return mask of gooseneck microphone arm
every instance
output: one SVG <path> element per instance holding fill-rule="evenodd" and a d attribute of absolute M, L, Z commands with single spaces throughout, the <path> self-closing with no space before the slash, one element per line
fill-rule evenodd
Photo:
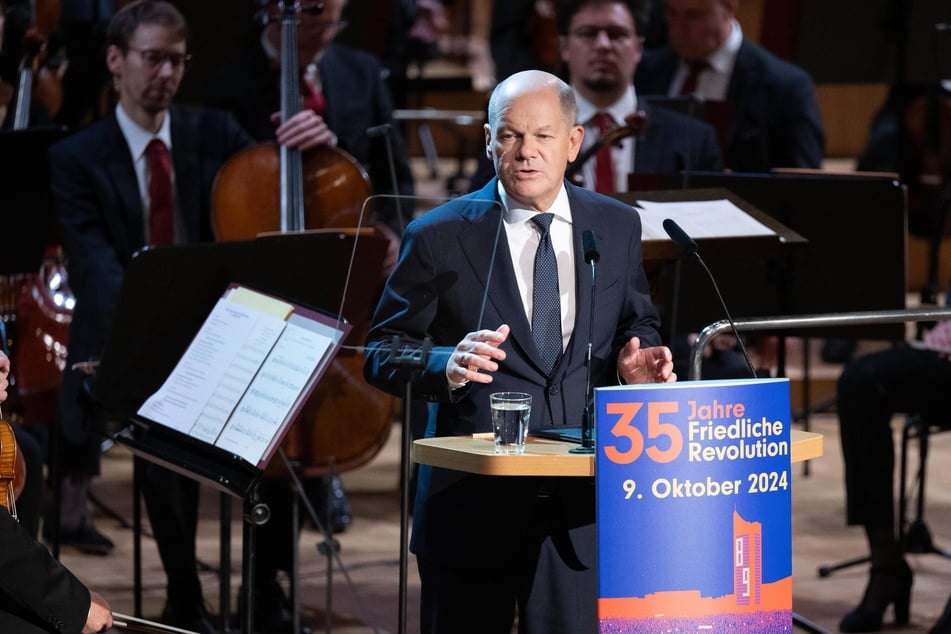
<path fill-rule="evenodd" d="M 584 259 L 591 266 L 591 293 L 589 311 L 589 326 L 587 342 L 584 405 L 581 430 L 581 447 L 574 451 L 578 453 L 593 453 L 595 444 L 593 431 L 594 421 L 593 397 L 591 384 L 592 368 L 593 335 L 595 314 L 596 277 L 596 263 L 600 260 L 600 255 L 597 249 L 595 237 L 591 230 L 585 230 L 582 234 L 582 240 Z"/>
<path fill-rule="evenodd" d="M 696 242 L 673 220 L 669 218 L 663 221 L 663 227 L 670 237 L 679 248 L 683 256 L 687 257 L 694 256 L 704 269 L 710 280 L 740 348 L 753 378 L 757 378 L 757 374 L 737 329 L 734 320 L 730 314 L 713 274 L 699 254 Z"/>

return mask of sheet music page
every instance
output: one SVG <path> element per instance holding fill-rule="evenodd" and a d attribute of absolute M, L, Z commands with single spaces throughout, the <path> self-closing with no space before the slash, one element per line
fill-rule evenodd
<path fill-rule="evenodd" d="M 215 445 L 240 456 L 253 464 L 258 464 L 264 455 L 281 426 L 293 410 L 299 396 L 318 365 L 331 349 L 333 341 L 328 337 L 307 324 L 308 320 L 294 314 L 233 413 Z"/>
<path fill-rule="evenodd" d="M 642 240 L 665 240 L 670 239 L 662 225 L 664 219 L 671 218 L 693 239 L 704 238 L 756 236 L 775 236 L 775 232 L 756 220 L 729 200 L 720 200 L 664 202 L 637 201 L 638 211 L 642 221 Z"/>
<path fill-rule="evenodd" d="M 252 307 L 223 298 L 218 302 L 179 362 L 160 389 L 147 400 L 138 411 L 140 416 L 213 444 L 224 423 L 243 393 L 242 385 L 246 385 L 273 346 L 286 324 L 282 319 L 261 312 Z"/>

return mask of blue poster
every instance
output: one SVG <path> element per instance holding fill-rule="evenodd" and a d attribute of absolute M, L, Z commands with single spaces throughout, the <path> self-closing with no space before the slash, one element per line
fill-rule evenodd
<path fill-rule="evenodd" d="M 599 543 L 599 620 L 602 633 L 729 631 L 776 633 L 792 631 L 791 462 L 789 383 L 787 379 L 684 382 L 599 388 L 595 393 L 597 456 L 597 519 Z"/>

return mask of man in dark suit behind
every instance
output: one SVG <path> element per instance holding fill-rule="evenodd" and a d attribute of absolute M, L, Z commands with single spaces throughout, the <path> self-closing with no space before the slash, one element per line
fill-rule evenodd
<path fill-rule="evenodd" d="M 564 0 L 557 5 L 561 59 L 565 62 L 578 105 L 578 123 L 585 126 L 584 151 L 598 139 L 601 133 L 596 121 L 601 114 L 609 115 L 611 128 L 624 124 L 627 116 L 641 109 L 647 116 L 647 128 L 635 138 L 630 135 L 608 149 L 614 178 L 610 186 L 598 191 L 607 193 L 628 191 L 627 175 L 631 173 L 653 174 L 679 172 L 683 169 L 713 171 L 723 168 L 714 128 L 695 119 L 649 104 L 635 92 L 633 77 L 642 55 L 641 33 L 646 19 L 646 8 L 641 0 Z M 595 188 L 597 162 L 609 158 L 599 152 L 581 167 L 585 187 Z"/>
<path fill-rule="evenodd" d="M 615 200 L 569 184 L 563 179 L 567 163 L 577 155 L 583 136 L 570 87 L 546 72 L 525 70 L 497 85 L 489 104 L 486 144 L 499 176 L 481 190 L 434 209 L 412 223 L 405 234 L 398 263 L 387 283 L 369 335 L 365 375 L 371 383 L 395 395 L 403 392 L 401 373 L 387 363 L 391 336 L 400 335 L 420 344 L 427 336 L 435 343 L 427 365 L 415 382 L 415 393 L 437 404 L 427 430 L 427 437 L 490 431 L 489 392 L 522 391 L 532 395 L 531 427 L 579 424 L 585 407 L 585 374 L 591 288 L 583 281 L 590 273 L 582 257 L 582 232 L 592 231 L 600 247 L 593 334 L 592 375 L 594 385 L 674 381 L 670 350 L 659 345 L 658 320 L 649 296 L 641 258 L 641 227 L 637 212 Z M 419 476 L 412 543 L 421 576 L 422 632 L 509 634 L 517 610 L 521 633 L 596 632 L 597 585 L 593 479 L 494 478 L 423 466 Z M 547 246 L 549 236 L 557 262 L 557 292 L 535 298 L 533 263 L 538 245 Z M 543 331 L 555 337 L 547 346 L 535 342 Z M 484 318 L 479 320 L 483 294 L 487 295 Z M 549 316 L 551 327 L 541 327 L 540 316 Z M 550 231 L 535 227 L 550 221 Z M 543 354 L 555 345 L 555 357 Z"/>
<path fill-rule="evenodd" d="M 820 168 L 824 150 L 824 134 L 812 81 L 804 71 L 778 58 L 745 38 L 735 16 L 739 0 L 665 0 L 669 45 L 655 51 L 646 52 L 635 76 L 635 84 L 641 95 L 670 95 L 692 94 L 707 100 L 728 101 L 733 112 L 728 146 L 724 154 L 726 167 L 734 171 L 761 172 L 777 167 Z"/>
<path fill-rule="evenodd" d="M 21 634 L 80 632 L 87 634 L 103 631 L 113 625 L 110 605 L 97 593 L 86 588 L 17 522 L 6 509 L 0 509 L 0 631 Z M 6 400 L 9 381 L 10 363 L 5 354 L 0 350 L 0 403 Z"/>
<path fill-rule="evenodd" d="M 221 164 L 252 141 L 229 114 L 210 110 L 189 111 L 170 105 L 187 66 L 187 25 L 175 6 L 158 0 L 139 0 L 127 5 L 114 16 L 108 29 L 106 60 L 119 97 L 115 112 L 54 146 L 50 151 L 52 189 L 76 305 L 71 324 L 67 368 L 100 356 L 110 328 L 112 315 L 126 267 L 136 251 L 149 244 L 198 242 L 213 240 L 209 215 L 212 186 Z M 168 624 L 201 632 L 215 631 L 206 617 L 196 566 L 195 543 L 198 495 L 198 483 L 146 462 L 143 475 L 143 493 L 162 563 L 168 577 L 167 600 L 163 618 Z M 82 371 L 68 369 L 64 375 L 60 408 L 66 455 L 64 507 L 80 506 L 79 517 L 65 518 L 64 532 L 90 533 L 91 523 L 85 510 L 88 481 L 98 473 L 100 427 L 91 408 L 79 406 L 84 394 Z M 162 234 L 152 225 L 154 168 L 147 156 L 156 142 L 162 144 L 171 168 L 171 219 Z M 279 142 L 304 150 L 329 140 L 330 132 L 313 112 L 302 111 L 277 128 Z"/>

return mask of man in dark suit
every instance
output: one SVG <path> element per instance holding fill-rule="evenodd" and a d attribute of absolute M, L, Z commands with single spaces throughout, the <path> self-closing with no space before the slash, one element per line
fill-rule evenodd
<path fill-rule="evenodd" d="M 99 594 L 86 588 L 40 544 L 4 509 L 0 509 L 0 631 L 20 634 L 63 633 L 81 631 L 85 634 L 104 631 L 113 625 L 110 606 Z M 6 400 L 10 367 L 9 358 L 0 350 L 0 403 Z"/>
<path fill-rule="evenodd" d="M 582 152 L 598 140 L 603 131 L 625 125 L 625 118 L 640 109 L 647 115 L 647 129 L 637 136 L 627 135 L 619 142 L 600 152 L 581 166 L 584 186 L 595 189 L 599 162 L 604 161 L 610 166 L 613 178 L 601 191 L 605 193 L 628 191 L 627 176 L 631 173 L 659 174 L 691 170 L 718 170 L 723 167 L 714 128 L 695 119 L 651 105 L 638 97 L 633 84 L 634 73 L 642 56 L 641 34 L 646 17 L 646 8 L 640 0 L 564 0 L 557 5 L 561 59 L 565 62 L 578 105 L 578 122 L 586 127 Z"/>
<path fill-rule="evenodd" d="M 389 278 L 368 338 L 365 373 L 369 382 L 393 394 L 402 394 L 403 376 L 388 362 L 393 334 L 417 343 L 431 337 L 435 347 L 414 384 L 415 394 L 436 403 L 426 436 L 448 436 L 490 431 L 489 392 L 520 391 L 532 395 L 531 427 L 579 424 L 585 407 L 585 362 L 590 321 L 590 273 L 582 257 L 582 232 L 592 231 L 600 247 L 592 347 L 592 381 L 597 384 L 674 381 L 670 351 L 661 344 L 641 260 L 641 221 L 629 206 L 564 181 L 567 162 L 578 154 L 584 132 L 575 122 L 576 111 L 572 89 L 549 73 L 525 70 L 498 84 L 490 100 L 485 144 L 499 176 L 481 190 L 426 212 L 407 228 L 397 266 Z M 422 632 L 509 634 L 517 612 L 520 632 L 593 632 L 598 628 L 593 479 L 495 478 L 425 467 L 420 470 L 412 542 L 422 582 Z M 543 294 L 532 269 L 540 245 L 548 276 L 558 277 L 554 290 Z M 484 318 L 479 319 L 483 294 L 487 295 Z"/>
<path fill-rule="evenodd" d="M 118 93 L 118 106 L 112 114 L 54 146 L 50 151 L 52 188 L 76 306 L 71 325 L 67 368 L 99 356 L 111 326 L 111 318 L 124 272 L 134 253 L 148 244 L 184 243 L 213 240 L 209 216 L 212 185 L 221 164 L 252 141 L 229 114 L 209 110 L 187 111 L 171 105 L 188 62 L 187 27 L 181 14 L 169 2 L 138 0 L 118 11 L 109 25 L 106 61 Z M 143 476 L 143 493 L 168 582 L 164 620 L 170 624 L 201 632 L 215 631 L 206 617 L 196 566 L 195 546 L 198 483 L 147 462 Z M 75 510 L 63 516 L 66 538 L 96 540 L 105 548 L 85 510 L 88 482 L 98 471 L 99 436 L 102 432 L 89 407 L 81 407 L 84 376 L 78 369 L 65 372 L 60 408 L 65 447 L 64 510 Z M 330 132 L 314 113 L 305 110 L 282 124 L 277 131 L 278 141 L 303 150 L 328 141 Z M 158 224 L 160 202 L 167 211 L 165 224 Z M 153 147 L 166 157 L 155 164 L 152 159 Z M 166 181 L 165 190 L 157 188 L 163 169 Z"/>
<path fill-rule="evenodd" d="M 392 180 L 384 137 L 368 137 L 367 129 L 393 123 L 393 107 L 380 62 L 368 53 L 334 43 L 334 37 L 347 24 L 343 18 L 344 0 L 326 0 L 319 15 L 304 13 L 299 16 L 298 46 L 305 106 L 313 108 L 333 133 L 333 143 L 353 156 L 368 171 L 374 194 L 398 194 L 410 196 L 414 193 L 413 178 L 402 138 L 395 127 L 391 128 L 396 184 Z M 271 21 L 262 32 L 256 45 L 247 49 L 211 79 L 206 90 L 205 105 L 228 110 L 255 139 L 262 141 L 274 139 L 273 114 L 280 106 L 280 23 Z M 403 229 L 392 208 L 383 211 L 381 219 L 398 234 Z"/>
<path fill-rule="evenodd" d="M 777 167 L 820 168 L 824 149 L 824 134 L 812 81 L 804 71 L 777 58 L 764 49 L 745 39 L 735 15 L 739 0 L 665 0 L 669 45 L 655 51 L 647 51 L 635 74 L 635 84 L 640 95 L 670 95 L 692 94 L 705 100 L 726 101 L 732 110 L 728 143 L 724 155 L 726 167 L 734 171 L 761 172 Z"/>

